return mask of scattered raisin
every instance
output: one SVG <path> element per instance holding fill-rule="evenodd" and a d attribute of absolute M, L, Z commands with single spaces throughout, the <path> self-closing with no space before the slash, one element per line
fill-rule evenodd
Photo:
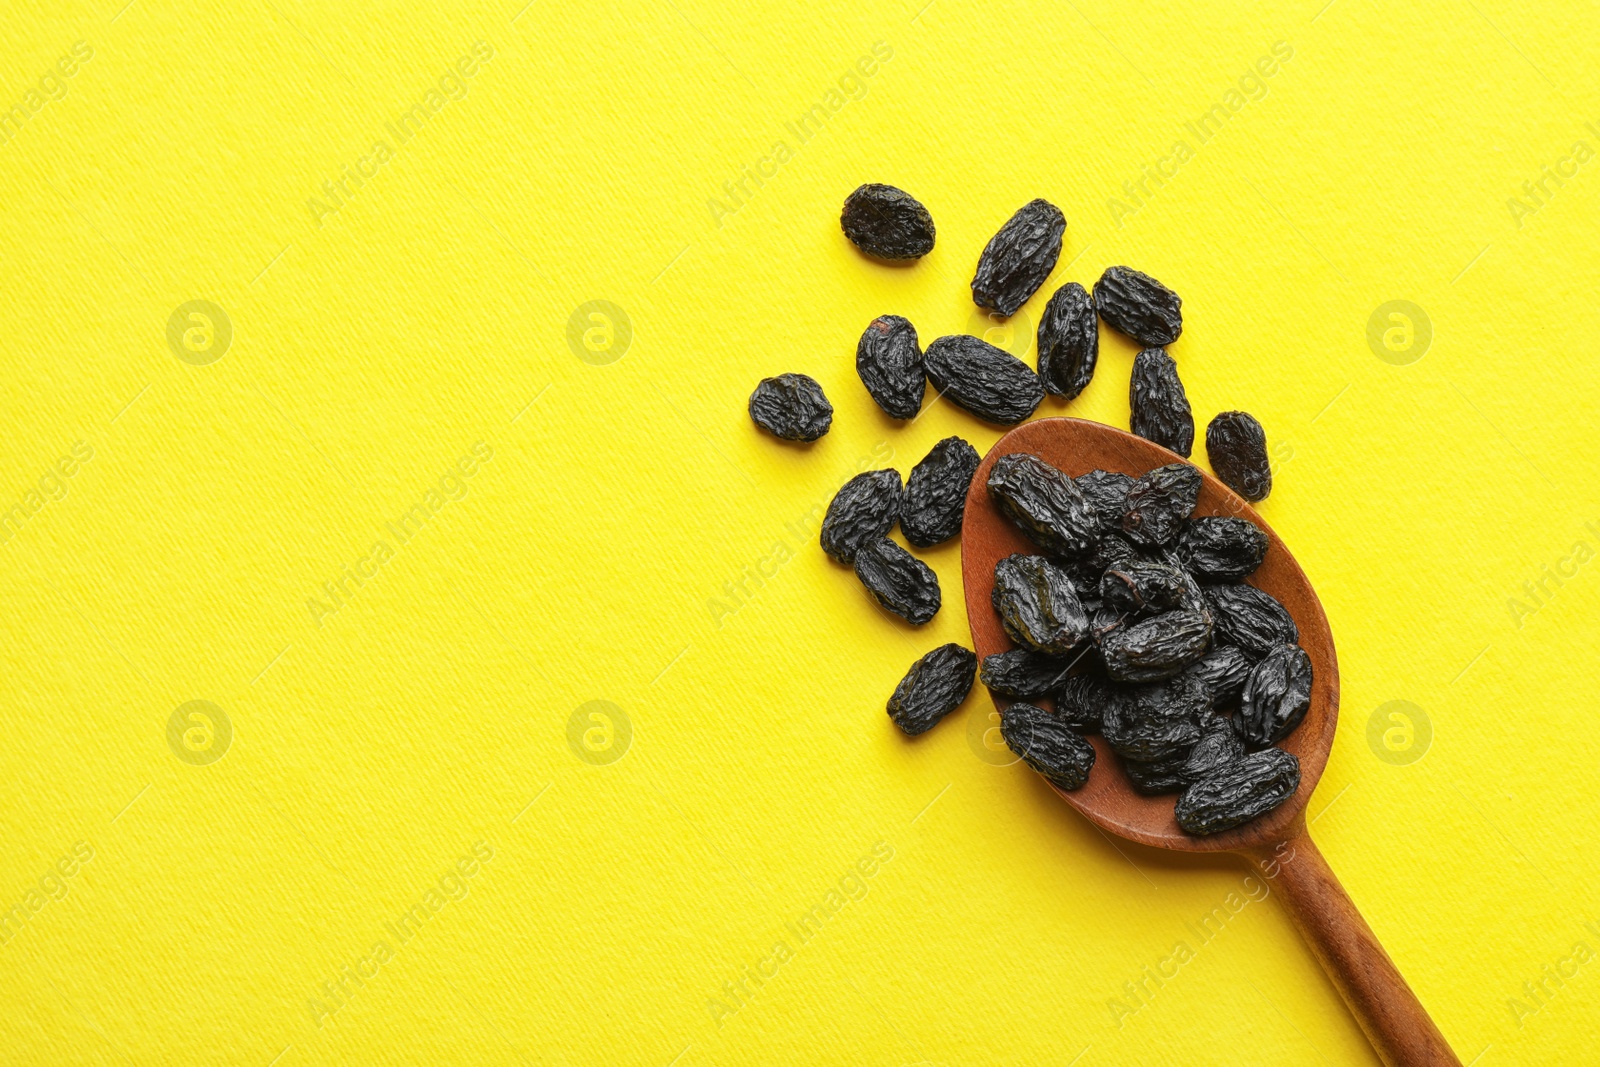
<path fill-rule="evenodd" d="M 950 539 L 960 533 L 968 490 L 981 459 L 975 448 L 960 437 L 952 436 L 939 441 L 924 459 L 914 466 L 908 478 L 900 512 L 901 529 L 910 543 L 919 547 L 930 547 Z"/>
<path fill-rule="evenodd" d="M 1282 604 L 1270 595 L 1252 586 L 1241 584 L 1225 584 L 1205 587 L 1204 594 L 1212 614 L 1215 631 L 1219 639 L 1238 646 L 1258 659 L 1265 656 L 1280 645 L 1297 645 L 1299 640 L 1296 625 Z"/>
<path fill-rule="evenodd" d="M 991 309 L 1005 316 L 1013 314 L 1041 285 L 1054 267 L 1060 252 L 1067 221 L 1059 208 L 1042 199 L 1034 199 L 1018 210 L 989 241 L 980 258 L 971 286 L 974 302 L 981 307 Z"/>
<path fill-rule="evenodd" d="M 1060 788 L 1071 791 L 1079 788 L 1087 781 L 1095 760 L 1095 751 L 1089 743 L 1048 711 L 1030 704 L 1017 703 L 1001 711 L 1001 733 L 1009 748 L 1032 768 Z"/>
<path fill-rule="evenodd" d="M 1300 763 L 1293 754 L 1279 748 L 1268 748 L 1243 757 L 1189 786 L 1178 800 L 1175 813 L 1179 826 L 1192 835 L 1207 835 L 1230 829 L 1271 811 L 1293 795 L 1300 782 Z"/>
<path fill-rule="evenodd" d="M 1163 346 L 1175 342 L 1182 332 L 1181 299 L 1172 291 L 1150 276 L 1124 266 L 1113 266 L 1106 270 L 1094 287 L 1094 302 L 1099 315 L 1108 325 L 1148 346 Z"/>
<path fill-rule="evenodd" d="M 896 419 L 905 420 L 915 418 L 921 406 L 925 390 L 923 355 L 914 326 L 906 318 L 885 314 L 873 320 L 862 334 L 856 350 L 856 366 L 859 376 L 869 393 L 884 412 Z"/>
<path fill-rule="evenodd" d="M 1162 348 L 1146 348 L 1135 358 L 1130 385 L 1131 430 L 1134 434 L 1156 443 L 1184 457 L 1191 456 L 1194 436 L 1194 423 L 1191 409 L 1174 360 Z"/>
<path fill-rule="evenodd" d="M 917 259 L 931 251 L 935 241 L 935 227 L 929 211 L 910 194 L 893 186 L 882 184 L 864 184 L 850 194 L 842 207 L 841 224 L 846 237 L 864 253 L 884 260 L 904 260 Z"/>
<path fill-rule="evenodd" d="M 760 427 L 775 436 L 785 440 L 811 442 L 826 434 L 831 426 L 833 409 L 817 380 L 803 374 L 786 373 L 761 380 L 751 395 L 748 406 L 750 417 Z"/>
<path fill-rule="evenodd" d="M 1018 645 L 1053 655 L 1065 655 L 1088 636 L 1089 621 L 1068 573 L 1042 556 L 1013 554 L 997 563 L 991 601 L 1007 633 Z"/>
<path fill-rule="evenodd" d="M 1309 706 L 1313 672 L 1308 654 L 1300 647 L 1285 645 L 1273 650 L 1254 668 L 1245 686 L 1238 720 L 1247 739 L 1258 745 L 1272 744 L 1287 736 L 1303 719 Z"/>
<path fill-rule="evenodd" d="M 1026 453 L 1010 453 L 997 458 L 988 476 L 987 487 L 999 510 L 1043 549 L 1071 558 L 1084 555 L 1093 549 L 1099 536 L 1097 522 L 1077 484 L 1063 472 L 1036 456 Z"/>
<path fill-rule="evenodd" d="M 883 608 L 915 625 L 925 624 L 935 616 L 941 604 L 940 588 L 934 571 L 893 541 L 882 539 L 861 548 L 855 559 L 855 573 L 861 582 Z"/>
<path fill-rule="evenodd" d="M 898 519 L 902 502 L 902 486 L 898 471 L 886 469 L 861 473 L 850 479 L 835 495 L 826 512 L 820 534 L 821 545 L 828 556 L 840 563 L 851 564 L 862 547 L 887 536 Z"/>
<path fill-rule="evenodd" d="M 971 413 L 990 422 L 1007 425 L 1018 423 L 1032 415 L 1043 399 L 1043 387 L 1034 371 L 1011 354 L 977 337 L 966 335 L 952 335 L 935 339 L 924 353 L 924 363 L 928 377 L 945 397 Z"/>
<path fill-rule="evenodd" d="M 926 732 L 962 703 L 972 687 L 976 665 L 976 654 L 960 645 L 951 643 L 936 648 L 917 660 L 897 686 L 887 704 L 888 715 L 904 733 L 914 736 Z"/>
<path fill-rule="evenodd" d="M 1247 500 L 1257 502 L 1266 499 L 1272 489 L 1272 470 L 1268 459 L 1264 429 L 1254 417 L 1241 411 L 1219 413 L 1209 424 L 1206 434 L 1206 447 L 1211 466 L 1220 480 Z"/>
<path fill-rule="evenodd" d="M 1128 494 L 1121 524 L 1122 531 L 1136 543 L 1151 546 L 1163 546 L 1174 540 L 1195 508 L 1202 481 L 1199 471 L 1189 464 L 1175 463 L 1153 469 L 1138 479 Z"/>
<path fill-rule="evenodd" d="M 1185 526 L 1175 547 L 1178 559 L 1200 580 L 1211 582 L 1241 581 L 1256 570 L 1264 558 L 1269 545 L 1268 536 L 1251 522 L 1237 517 L 1208 516 L 1191 519 Z"/>
<path fill-rule="evenodd" d="M 1098 352 L 1098 322 L 1092 298 L 1080 283 L 1070 282 L 1058 289 L 1049 300 L 1040 319 L 1036 332 L 1039 375 L 1047 392 L 1070 400 L 1079 395 L 1091 380 L 1095 370 Z"/>

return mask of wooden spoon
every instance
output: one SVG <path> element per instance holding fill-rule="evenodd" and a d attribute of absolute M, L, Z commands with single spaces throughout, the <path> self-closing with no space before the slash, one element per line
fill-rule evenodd
<path fill-rule="evenodd" d="M 1103 831 L 1146 845 L 1186 852 L 1232 852 L 1247 858 L 1281 893 L 1296 925 L 1379 1054 L 1390 1067 L 1460 1064 L 1308 835 L 1303 811 L 1326 765 L 1337 721 L 1339 687 L 1334 645 L 1325 614 L 1305 574 L 1279 538 L 1242 498 L 1205 472 L 1196 515 L 1235 515 L 1256 524 L 1269 538 L 1269 551 L 1250 583 L 1278 598 L 1294 620 L 1314 671 L 1311 705 L 1301 725 L 1279 744 L 1300 760 L 1301 782 L 1295 794 L 1269 814 L 1235 829 L 1200 838 L 1181 831 L 1174 817 L 1175 796 L 1146 797 L 1135 791 L 1103 738 L 1090 737 L 1098 758 L 1086 786 L 1057 793 Z M 998 456 L 1016 452 L 1032 453 L 1075 477 L 1097 468 L 1136 476 L 1182 458 L 1158 445 L 1102 424 L 1067 417 L 1025 423 L 1000 439 L 979 466 L 966 500 L 962 538 L 963 575 L 969 620 L 979 658 L 1013 648 L 990 602 L 995 563 L 1013 553 L 1036 553 L 1041 550 L 995 508 L 985 484 Z M 996 696 L 999 708 L 1011 703 Z"/>

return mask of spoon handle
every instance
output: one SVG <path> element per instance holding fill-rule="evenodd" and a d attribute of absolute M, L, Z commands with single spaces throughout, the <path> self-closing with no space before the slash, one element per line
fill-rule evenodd
<path fill-rule="evenodd" d="M 1295 924 L 1387 1067 L 1460 1067 L 1460 1062 L 1339 882 L 1302 824 L 1296 834 L 1280 845 L 1253 850 L 1246 854 L 1280 891 Z"/>

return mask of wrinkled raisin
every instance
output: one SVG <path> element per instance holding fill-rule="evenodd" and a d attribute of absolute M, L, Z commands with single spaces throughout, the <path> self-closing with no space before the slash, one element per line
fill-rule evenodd
<path fill-rule="evenodd" d="M 1138 687 L 1128 700 L 1113 702 L 1104 711 L 1103 734 L 1108 744 L 1122 757 L 1149 763 L 1172 760 L 1187 753 L 1200 737 L 1199 717 L 1207 711 L 1207 695 L 1203 684 L 1194 679 L 1181 676 L 1163 684 Z"/>
<path fill-rule="evenodd" d="M 988 476 L 987 487 L 999 510 L 1041 547 L 1069 558 L 1082 556 L 1093 549 L 1098 539 L 1098 524 L 1076 483 L 1063 472 L 1036 456 L 1026 453 L 1011 453 L 998 457 Z"/>
<path fill-rule="evenodd" d="M 1099 646 L 1107 673 L 1113 680 L 1131 683 L 1148 683 L 1170 678 L 1201 658 L 1210 644 L 1212 629 L 1211 620 L 1204 614 L 1188 611 L 1169 611 L 1138 622 L 1119 626 L 1100 639 Z"/>
<path fill-rule="evenodd" d="M 1188 583 L 1184 575 L 1174 567 L 1154 561 L 1130 560 L 1106 570 L 1099 586 L 1100 595 L 1105 605 L 1129 616 L 1150 612 L 1161 612 L 1177 607 L 1188 590 Z"/>
<path fill-rule="evenodd" d="M 1122 531 L 1134 542 L 1149 546 L 1167 545 L 1176 538 L 1196 506 L 1202 481 L 1199 471 L 1189 464 L 1175 463 L 1153 469 L 1138 479 L 1128 494 L 1121 524 Z"/>
<path fill-rule="evenodd" d="M 1012 705 L 1001 711 L 1001 733 L 1009 748 L 1032 768 L 1060 788 L 1071 791 L 1079 788 L 1087 781 L 1095 760 L 1095 751 L 1088 742 L 1049 712 L 1034 705 L 1021 703 Z"/>
<path fill-rule="evenodd" d="M 935 572 L 893 541 L 883 539 L 861 548 L 855 559 L 855 573 L 861 582 L 883 608 L 915 625 L 925 624 L 935 616 L 941 604 L 941 593 Z"/>
<path fill-rule="evenodd" d="M 1308 654 L 1301 648 L 1285 645 L 1273 650 L 1254 668 L 1244 688 L 1239 720 L 1246 738 L 1257 745 L 1271 744 L 1284 738 L 1299 725 L 1309 708 L 1313 670 Z"/>
<path fill-rule="evenodd" d="M 940 392 L 954 403 L 980 418 L 999 424 L 1015 424 L 1030 417 L 1043 399 L 1043 387 L 1034 371 L 1011 354 L 979 338 L 968 335 L 952 335 L 935 339 L 924 353 L 924 364 L 929 378 Z"/>
<path fill-rule="evenodd" d="M 835 495 L 826 512 L 820 534 L 821 545 L 828 556 L 840 563 L 852 565 L 858 551 L 865 545 L 886 537 L 898 519 L 902 501 L 902 485 L 898 471 L 887 469 L 865 472 L 850 479 Z"/>
<path fill-rule="evenodd" d="M 1069 574 L 1042 556 L 1013 554 L 997 563 L 991 601 L 1007 633 L 1018 645 L 1049 654 L 1065 655 L 1088 636 L 1089 622 Z"/>
<path fill-rule="evenodd" d="M 901 528 L 909 542 L 919 547 L 930 547 L 954 537 L 960 532 L 968 489 L 981 459 L 974 447 L 960 437 L 952 436 L 939 441 L 924 459 L 914 466 L 908 478 L 900 512 Z"/>
<path fill-rule="evenodd" d="M 1042 284 L 1057 263 L 1067 222 L 1061 210 L 1043 199 L 1035 199 L 1018 210 L 989 241 L 980 258 L 971 286 L 974 301 L 978 306 L 994 310 L 1005 316 L 1013 314 Z"/>
<path fill-rule="evenodd" d="M 957 644 L 951 643 L 936 648 L 917 660 L 897 686 L 887 704 L 887 712 L 896 725 L 909 736 L 924 733 L 963 702 L 972 687 L 977 658 L 973 652 Z"/>
<path fill-rule="evenodd" d="M 1245 754 L 1245 747 L 1230 721 L 1219 717 L 1203 728 L 1202 735 L 1178 769 L 1178 773 L 1186 784 L 1195 782 L 1225 768 L 1243 758 Z"/>
<path fill-rule="evenodd" d="M 1211 466 L 1220 480 L 1247 500 L 1257 502 L 1266 499 L 1272 489 L 1272 472 L 1268 458 L 1264 429 L 1254 417 L 1241 410 L 1220 413 L 1209 424 L 1206 435 L 1206 447 Z"/>
<path fill-rule="evenodd" d="M 1036 334 L 1039 375 L 1047 392 L 1070 400 L 1079 395 L 1091 380 L 1095 370 L 1098 352 L 1098 322 L 1092 298 L 1082 285 L 1073 281 L 1059 288 L 1049 300 L 1040 318 Z"/>
<path fill-rule="evenodd" d="M 1191 519 L 1184 527 L 1176 547 L 1177 558 L 1198 578 L 1209 582 L 1239 581 L 1254 573 L 1264 558 L 1269 545 L 1267 535 L 1252 523 L 1236 517 L 1207 516 Z"/>
<path fill-rule="evenodd" d="M 1059 691 L 1070 665 L 1070 660 L 1024 648 L 1018 648 L 984 657 L 979 670 L 981 682 L 992 692 L 1011 699 L 1028 701 L 1053 696 Z"/>
<path fill-rule="evenodd" d="M 1191 454 L 1194 435 L 1194 423 L 1191 409 L 1174 360 L 1161 348 L 1147 348 L 1139 353 L 1134 362 L 1130 386 L 1131 431 L 1186 458 Z"/>
<path fill-rule="evenodd" d="M 1151 763 L 1127 759 L 1122 760 L 1123 769 L 1134 789 L 1142 795 L 1153 796 L 1181 792 L 1188 784 L 1182 776 L 1183 756 L 1170 759 Z"/>
<path fill-rule="evenodd" d="M 906 318 L 885 314 L 873 320 L 862 334 L 856 350 L 856 367 L 861 381 L 880 408 L 893 418 L 903 420 L 914 418 L 920 409 L 925 391 L 925 375 L 922 352 L 914 326 Z"/>
<path fill-rule="evenodd" d="M 1258 659 L 1265 656 L 1278 646 L 1299 644 L 1298 632 L 1294 622 L 1283 605 L 1270 595 L 1252 586 L 1241 584 L 1224 584 L 1205 587 L 1204 594 L 1212 614 L 1215 632 L 1219 639 L 1238 646 Z"/>
<path fill-rule="evenodd" d="M 1148 346 L 1163 346 L 1175 342 L 1182 332 L 1181 299 L 1172 291 L 1150 276 L 1124 266 L 1113 266 L 1106 270 L 1094 287 L 1093 297 L 1098 314 L 1108 325 Z"/>
<path fill-rule="evenodd" d="M 1058 716 L 1079 733 L 1099 732 L 1102 728 L 1107 711 L 1113 704 L 1133 699 L 1126 689 L 1118 687 L 1091 672 L 1069 676 L 1063 683 L 1056 695 L 1056 711 Z"/>
<path fill-rule="evenodd" d="M 1107 529 L 1119 529 L 1122 516 L 1126 507 L 1127 494 L 1134 486 L 1135 480 L 1127 474 L 1096 469 L 1074 479 L 1083 497 L 1102 526 Z"/>
<path fill-rule="evenodd" d="M 1246 683 L 1256 662 L 1238 648 L 1231 645 L 1215 645 L 1203 658 L 1186 668 L 1185 673 L 1197 677 L 1208 686 L 1214 708 L 1224 708 L 1234 705 L 1240 700 Z"/>
<path fill-rule="evenodd" d="M 833 409 L 816 380 L 804 374 L 786 373 L 761 380 L 751 395 L 748 406 L 750 417 L 760 427 L 775 436 L 785 440 L 811 442 L 826 434 L 831 426 Z"/>
<path fill-rule="evenodd" d="M 917 259 L 931 251 L 935 241 L 935 227 L 929 211 L 911 195 L 893 186 L 882 184 L 865 184 L 856 189 L 845 201 L 841 217 L 842 229 L 849 240 L 864 253 L 885 260 Z"/>
<path fill-rule="evenodd" d="M 1175 813 L 1179 826 L 1192 835 L 1208 835 L 1235 827 L 1271 811 L 1293 795 L 1300 782 L 1300 763 L 1293 754 L 1281 749 L 1268 748 L 1246 756 L 1225 766 L 1187 788 L 1177 802 Z"/>

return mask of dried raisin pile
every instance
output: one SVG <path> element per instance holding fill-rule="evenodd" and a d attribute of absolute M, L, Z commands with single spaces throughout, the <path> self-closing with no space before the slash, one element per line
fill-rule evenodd
<path fill-rule="evenodd" d="M 919 258 L 933 249 L 936 234 L 933 220 L 926 207 L 905 191 L 886 184 L 865 184 L 856 189 L 845 201 L 841 217 L 841 225 L 846 237 L 864 253 L 885 260 L 910 260 Z"/>
<path fill-rule="evenodd" d="M 971 286 L 974 303 L 1009 317 L 1028 300 L 1050 274 L 1059 256 L 1067 221 L 1060 209 L 1043 199 L 1035 199 L 1018 210 L 991 239 L 981 254 Z"/>
<path fill-rule="evenodd" d="M 763 429 L 781 439 L 808 442 L 817 440 L 827 433 L 832 423 L 833 409 L 816 380 L 806 375 L 795 373 L 787 373 L 761 380 L 749 399 L 748 410 L 753 421 Z"/>
<path fill-rule="evenodd" d="M 1137 478 L 1096 470 L 1074 479 L 1031 453 L 999 456 L 986 485 L 995 503 L 1042 551 L 1005 557 L 996 567 L 992 605 L 1015 648 L 986 658 L 980 678 L 1000 698 L 1018 701 L 1001 714 L 1016 723 L 1001 732 L 1021 759 L 1064 789 L 1078 788 L 1093 770 L 1066 734 L 1102 734 L 1132 789 L 1147 796 L 1178 794 L 1179 825 L 1190 834 L 1216 833 L 1265 814 L 1293 794 L 1299 783 L 1298 760 L 1275 746 L 1301 724 L 1310 706 L 1314 670 L 1291 617 L 1275 598 L 1244 581 L 1261 565 L 1271 545 L 1265 533 L 1244 518 L 1194 515 L 1202 476 L 1187 462 L 1158 467 Z"/>

